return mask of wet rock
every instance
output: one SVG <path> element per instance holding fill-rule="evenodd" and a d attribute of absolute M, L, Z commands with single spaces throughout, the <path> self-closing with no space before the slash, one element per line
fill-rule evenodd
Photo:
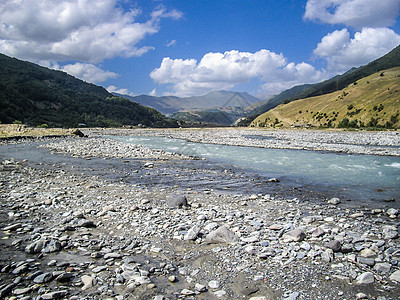
<path fill-rule="evenodd" d="M 44 273 L 34 278 L 33 282 L 40 284 L 42 283 L 46 283 L 52 281 L 53 277 L 53 274 L 49 272 L 45 273 Z"/>
<path fill-rule="evenodd" d="M 171 194 L 167 196 L 166 201 L 167 206 L 171 208 L 181 208 L 190 206 L 188 204 L 188 202 L 186 196 L 177 194 Z"/>
<path fill-rule="evenodd" d="M 41 295 L 41 299 L 46 300 L 57 299 L 64 298 L 67 294 L 68 296 L 68 291 L 66 290 L 59 290 L 61 291 L 56 291 L 48 293 Z"/>
<path fill-rule="evenodd" d="M 211 232 L 207 235 L 205 240 L 208 242 L 213 243 L 219 242 L 232 243 L 237 243 L 239 240 L 238 236 L 233 232 L 229 229 L 227 225 L 224 225 Z"/>

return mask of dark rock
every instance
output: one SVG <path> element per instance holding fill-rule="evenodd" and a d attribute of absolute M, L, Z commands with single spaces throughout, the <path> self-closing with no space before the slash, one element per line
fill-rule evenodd
<path fill-rule="evenodd" d="M 52 273 L 48 272 L 46 273 L 44 273 L 34 278 L 33 282 L 40 284 L 41 283 L 46 283 L 52 281 L 53 277 Z"/>
<path fill-rule="evenodd" d="M 327 248 L 331 249 L 335 252 L 339 252 L 341 249 L 341 242 L 337 240 L 333 240 L 329 242 L 326 245 Z"/>

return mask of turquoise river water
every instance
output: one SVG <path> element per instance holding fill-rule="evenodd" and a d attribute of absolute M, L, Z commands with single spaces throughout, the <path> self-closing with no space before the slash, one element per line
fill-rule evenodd
<path fill-rule="evenodd" d="M 171 152 L 201 157 L 216 163 L 225 165 L 229 168 L 234 168 L 249 172 L 253 172 L 268 177 L 276 177 L 283 183 L 330 192 L 330 194 L 337 192 L 338 196 L 344 197 L 353 200 L 374 201 L 387 201 L 391 199 L 400 202 L 400 157 L 362 155 L 351 155 L 326 152 L 297 150 L 274 149 L 194 143 L 183 140 L 159 137 L 119 136 L 113 138 L 127 143 L 140 144 L 155 149 L 160 149 Z"/>

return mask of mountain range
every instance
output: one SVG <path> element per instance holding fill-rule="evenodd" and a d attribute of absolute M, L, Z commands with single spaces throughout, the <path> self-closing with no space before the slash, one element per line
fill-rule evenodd
<path fill-rule="evenodd" d="M 205 95 L 199 96 L 184 97 L 168 96 L 163 96 L 159 97 L 146 95 L 132 96 L 114 93 L 114 94 L 125 98 L 145 106 L 151 107 L 168 116 L 178 112 L 208 109 L 214 109 L 232 107 L 239 107 L 244 108 L 261 101 L 261 100 L 245 92 L 218 91 L 214 91 Z"/>
<path fill-rule="evenodd" d="M 359 127 L 368 120 L 368 124 L 374 124 L 370 118 L 378 118 L 388 124 L 376 123 L 388 128 L 397 124 L 396 110 L 397 84 L 400 74 L 385 77 L 384 73 L 393 74 L 397 71 L 389 70 L 400 66 L 400 45 L 386 55 L 360 68 L 354 68 L 343 74 L 319 83 L 296 86 L 264 101 L 243 92 L 215 91 L 205 95 L 181 98 L 173 96 L 158 97 L 146 95 L 134 96 L 112 94 L 103 88 L 80 80 L 63 72 L 50 69 L 0 54 L 0 123 L 21 122 L 33 126 L 44 125 L 54 127 L 76 127 L 80 122 L 90 126 L 103 126 L 142 125 L 156 127 L 178 127 L 177 119 L 181 125 L 195 126 L 201 124 L 214 124 L 231 125 L 247 116 L 246 120 L 242 121 L 239 125 L 247 125 L 258 116 L 279 108 L 279 115 L 287 119 L 287 124 L 295 122 L 293 116 L 285 115 L 284 110 L 298 106 L 297 101 L 334 94 L 334 104 L 331 98 L 318 98 L 318 101 L 327 101 L 333 106 L 331 114 L 341 111 L 345 114 L 341 122 L 356 122 Z M 377 89 L 383 87 L 389 89 L 390 93 L 382 92 L 386 98 L 376 97 L 367 101 L 372 107 L 363 115 L 362 120 L 352 118 L 358 114 L 362 115 L 360 105 L 354 97 L 358 93 L 369 99 L 371 84 L 365 83 L 365 78 L 372 75 L 379 78 L 372 82 L 378 82 Z M 338 101 L 349 93 L 346 89 L 357 85 L 361 80 L 364 84 L 354 88 L 351 96 L 347 97 L 345 101 Z M 267 123 L 267 118 L 271 119 L 272 115 L 252 123 L 252 127 Z M 319 121 L 328 113 L 319 107 L 319 114 L 314 116 Z M 308 109 L 306 105 L 313 105 L 305 100 L 300 111 L 314 111 L 314 109 Z M 380 77 L 391 78 L 392 82 L 386 86 Z M 352 109 L 347 112 L 340 106 L 345 104 Z M 313 121 L 303 115 L 299 118 L 303 121 Z M 284 123 L 273 121 L 273 126 Z M 385 110 L 380 106 L 385 101 Z M 335 117 L 330 117 L 331 125 Z M 379 115 L 382 110 L 386 116 Z M 315 122 L 321 126 L 326 124 Z M 357 107 L 353 113 L 353 107 Z M 164 114 L 172 117 L 167 118 Z M 335 126 L 341 125 L 336 122 Z"/>

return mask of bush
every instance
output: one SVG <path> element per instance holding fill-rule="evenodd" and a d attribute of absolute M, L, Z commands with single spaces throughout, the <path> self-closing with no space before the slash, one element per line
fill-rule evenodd
<path fill-rule="evenodd" d="M 21 125 L 23 123 L 21 121 L 17 120 L 16 120 L 12 123 L 15 124 Z"/>
<path fill-rule="evenodd" d="M 48 125 L 44 123 L 45 124 L 42 124 L 38 127 L 43 128 L 48 128 L 49 126 Z"/>

